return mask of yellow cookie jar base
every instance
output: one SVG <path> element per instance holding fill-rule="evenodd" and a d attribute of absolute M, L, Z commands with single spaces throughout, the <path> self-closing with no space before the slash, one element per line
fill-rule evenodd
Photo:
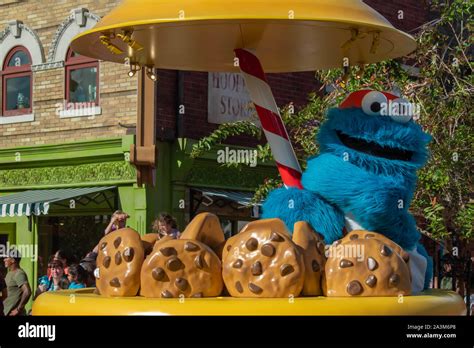
<path fill-rule="evenodd" d="M 169 299 L 136 297 L 122 297 L 110 298 L 94 294 L 92 288 L 76 290 L 68 290 L 44 293 L 35 300 L 32 311 L 32 315 L 172 315 L 243 315 L 247 316 L 262 315 L 292 315 L 296 316 L 319 315 L 391 315 L 395 316 L 406 315 L 464 315 L 466 310 L 465 304 L 460 296 L 454 292 L 441 290 L 429 290 L 415 296 L 395 297 L 342 297 L 338 298 L 318 297 L 298 297 L 293 299 L 273 298 L 234 298 L 230 297 Z"/>

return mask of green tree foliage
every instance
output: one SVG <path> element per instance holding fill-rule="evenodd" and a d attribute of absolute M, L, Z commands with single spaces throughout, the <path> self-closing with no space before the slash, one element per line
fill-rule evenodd
<path fill-rule="evenodd" d="M 474 172 L 474 140 L 472 102 L 473 87 L 472 62 L 472 19 L 473 2 L 461 0 L 432 2 L 432 11 L 438 18 L 421 27 L 416 34 L 419 49 L 404 60 L 392 60 L 360 67 L 350 67 L 346 73 L 341 69 L 317 71 L 315 77 L 323 84 L 321 90 L 309 96 L 308 104 L 296 113 L 292 113 L 294 106 L 288 105 L 280 111 L 303 169 L 307 157 L 318 153 L 318 145 L 315 141 L 315 136 L 328 108 L 339 104 L 348 93 L 365 88 L 386 91 L 397 91 L 404 97 L 420 106 L 420 113 L 417 120 L 434 138 L 430 146 L 431 160 L 419 173 L 419 182 L 410 211 L 417 217 L 419 226 L 437 239 L 447 239 L 453 232 L 466 241 L 473 238 L 474 214 L 474 198 L 472 177 Z M 210 150 L 229 136 L 248 133 L 260 140 L 263 135 L 259 128 L 249 121 L 220 125 L 215 132 L 199 141 L 194 148 L 193 157 Z M 271 189 L 282 185 L 280 177 L 267 179 L 256 191 L 255 200 L 263 199 Z M 272 160 L 270 148 L 266 145 L 258 148 L 260 161 Z M 415 73 L 407 68 L 407 64 L 416 67 Z"/>

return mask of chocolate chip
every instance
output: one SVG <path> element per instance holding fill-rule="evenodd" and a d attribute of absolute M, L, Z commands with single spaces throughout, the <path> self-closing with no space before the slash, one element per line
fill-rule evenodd
<path fill-rule="evenodd" d="M 271 241 L 278 242 L 283 242 L 284 240 L 284 238 L 282 236 L 275 232 L 272 232 L 270 239 Z"/>
<path fill-rule="evenodd" d="M 235 261 L 232 266 L 234 268 L 241 268 L 243 264 L 243 261 L 240 259 L 239 259 Z"/>
<path fill-rule="evenodd" d="M 263 289 L 253 283 L 249 283 L 249 290 L 254 293 L 257 294 L 261 294 L 263 291 Z"/>
<path fill-rule="evenodd" d="M 251 266 L 251 271 L 252 275 L 257 276 L 261 275 L 263 271 L 262 270 L 262 264 L 258 261 Z"/>
<path fill-rule="evenodd" d="M 372 288 L 376 285 L 377 281 L 377 277 L 376 279 L 375 275 L 369 275 L 366 280 L 365 282 L 368 286 Z"/>
<path fill-rule="evenodd" d="M 361 285 L 359 281 L 355 280 L 349 282 L 346 290 L 348 294 L 353 295 L 357 295 L 362 293 L 363 291 L 362 285 Z"/>
<path fill-rule="evenodd" d="M 201 292 L 194 294 L 190 297 L 195 298 L 201 298 L 203 297 L 203 293 Z"/>
<path fill-rule="evenodd" d="M 282 277 L 283 277 L 294 272 L 294 267 L 292 265 L 288 264 L 283 264 L 280 268 L 280 273 Z"/>
<path fill-rule="evenodd" d="M 275 248 L 272 244 L 266 243 L 268 244 L 264 244 L 261 249 L 262 254 L 268 257 L 272 257 L 275 253 Z"/>
<path fill-rule="evenodd" d="M 373 271 L 378 268 L 378 263 L 374 258 L 370 257 L 368 257 L 367 260 L 367 266 L 370 271 Z"/>
<path fill-rule="evenodd" d="M 120 282 L 118 278 L 114 278 L 109 282 L 110 286 L 115 287 L 119 287 L 121 286 Z"/>
<path fill-rule="evenodd" d="M 200 254 L 195 257 L 194 262 L 197 268 L 202 269 L 204 268 L 205 262 L 204 258 L 201 252 Z"/>
<path fill-rule="evenodd" d="M 117 237 L 114 241 L 113 243 L 115 248 L 118 248 L 120 245 L 122 240 L 121 237 Z"/>
<path fill-rule="evenodd" d="M 106 256 L 103 260 L 103 266 L 107 268 L 110 266 L 111 259 L 110 256 Z"/>
<path fill-rule="evenodd" d="M 383 256 L 387 256 L 387 257 L 391 255 L 392 253 L 392 249 L 388 246 L 384 244 L 383 244 L 381 248 L 380 252 Z"/>
<path fill-rule="evenodd" d="M 176 257 L 172 257 L 167 261 L 166 265 L 169 270 L 174 272 L 182 268 L 183 265 L 181 261 Z"/>
<path fill-rule="evenodd" d="M 349 238 L 351 239 L 349 240 L 355 240 L 359 238 L 358 234 L 351 234 Z"/>
<path fill-rule="evenodd" d="M 115 255 L 115 263 L 116 265 L 120 265 L 122 261 L 122 260 L 121 256 L 120 251 L 117 251 Z"/>
<path fill-rule="evenodd" d="M 394 287 L 398 285 L 400 281 L 400 276 L 397 274 L 392 274 L 389 279 L 389 286 Z"/>
<path fill-rule="evenodd" d="M 375 236 L 374 234 L 366 234 L 365 238 L 367 239 L 372 238 L 376 237 Z"/>
<path fill-rule="evenodd" d="M 100 249 L 104 249 L 107 245 L 107 243 L 105 242 L 103 242 L 100 247 Z"/>
<path fill-rule="evenodd" d="M 353 265 L 353 264 L 350 260 L 344 259 L 342 259 L 339 264 L 340 268 L 345 268 L 352 267 Z"/>
<path fill-rule="evenodd" d="M 161 248 L 160 251 L 164 256 L 168 257 L 173 255 L 177 255 L 177 252 L 175 248 L 171 247 L 167 247 L 165 248 Z"/>
<path fill-rule="evenodd" d="M 124 258 L 126 262 L 131 262 L 134 256 L 134 249 L 130 247 L 131 248 L 126 248 L 123 253 L 123 258 Z"/>
<path fill-rule="evenodd" d="M 243 288 L 240 282 L 238 280 L 235 284 L 235 287 L 238 292 L 241 293 L 243 292 Z"/>
<path fill-rule="evenodd" d="M 249 251 L 253 251 L 257 249 L 258 247 L 258 243 L 257 239 L 253 238 L 251 238 L 245 243 L 246 247 Z"/>
<path fill-rule="evenodd" d="M 233 247 L 230 245 L 228 245 L 226 249 L 228 250 L 226 251 L 231 251 L 229 250 Z"/>
<path fill-rule="evenodd" d="M 320 266 L 318 262 L 316 261 L 318 260 L 313 260 L 311 266 L 312 264 L 312 268 L 313 272 L 318 272 L 320 270 Z"/>
<path fill-rule="evenodd" d="M 192 252 L 200 250 L 200 248 L 197 244 L 190 242 L 186 242 L 185 245 L 184 249 L 187 251 Z"/>
<path fill-rule="evenodd" d="M 173 298 L 173 297 L 172 293 L 167 290 L 163 290 L 161 293 L 162 298 Z"/>
<path fill-rule="evenodd" d="M 165 270 L 160 267 L 156 267 L 158 268 L 153 269 L 152 273 L 152 277 L 157 281 L 162 281 L 165 277 L 166 275 Z"/>
<path fill-rule="evenodd" d="M 186 279 L 178 277 L 175 281 L 175 284 L 178 289 L 182 291 L 185 291 L 188 285 L 188 283 Z"/>

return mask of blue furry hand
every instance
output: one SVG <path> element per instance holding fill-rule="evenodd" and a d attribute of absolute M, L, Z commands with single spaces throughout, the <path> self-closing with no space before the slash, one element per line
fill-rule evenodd
<path fill-rule="evenodd" d="M 302 190 L 294 188 L 281 188 L 272 191 L 266 200 L 263 206 L 263 218 L 281 218 L 291 232 L 295 223 L 299 221 L 307 221 L 315 231 L 323 235 L 326 243 L 330 243 L 342 237 L 342 232 L 344 225 L 344 217 L 342 212 L 336 207 L 332 205 L 317 194 L 307 190 Z"/>

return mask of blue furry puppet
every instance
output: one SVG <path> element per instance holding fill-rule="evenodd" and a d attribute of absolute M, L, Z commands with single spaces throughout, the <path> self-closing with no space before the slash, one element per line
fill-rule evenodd
<path fill-rule="evenodd" d="M 326 243 L 331 243 L 342 237 L 344 226 L 349 231 L 357 229 L 371 230 L 383 234 L 401 246 L 411 254 L 410 265 L 412 276 L 412 291 L 417 292 L 428 287 L 432 274 L 432 261 L 419 241 L 420 237 L 414 218 L 408 211 L 414 192 L 417 178 L 416 171 L 424 165 L 428 157 L 427 145 L 431 139 L 409 116 L 398 115 L 394 106 L 406 106 L 407 102 L 391 94 L 368 90 L 362 90 L 350 94 L 339 108 L 330 109 L 326 120 L 319 130 L 318 139 L 320 146 L 320 155 L 309 158 L 307 168 L 302 177 L 303 189 L 291 188 L 281 188 L 271 191 L 263 207 L 263 218 L 278 217 L 285 221 L 288 228 L 292 230 L 294 223 L 301 220 L 306 221 L 318 232 L 324 236 Z"/>

